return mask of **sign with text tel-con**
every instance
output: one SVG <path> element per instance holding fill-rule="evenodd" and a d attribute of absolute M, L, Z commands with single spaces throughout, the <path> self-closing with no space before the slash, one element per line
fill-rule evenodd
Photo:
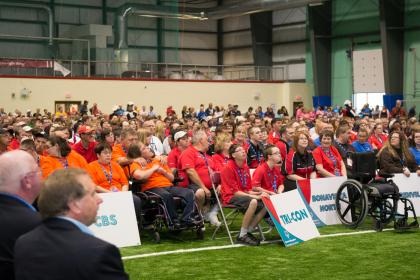
<path fill-rule="evenodd" d="M 398 186 L 401 197 L 409 199 L 413 204 L 416 215 L 418 218 L 420 215 L 420 177 L 415 173 L 411 173 L 409 178 L 402 174 L 395 174 L 393 178 L 391 178 L 396 185 Z M 404 213 L 404 207 L 403 203 L 399 202 L 398 209 L 398 213 Z M 411 211 L 408 216 L 413 216 Z"/>
<path fill-rule="evenodd" d="M 90 229 L 94 232 L 95 236 L 113 244 L 119 247 L 135 246 L 141 244 L 134 207 L 133 199 L 131 191 L 121 192 L 103 193 L 99 194 L 103 201 L 99 206 L 95 224 L 90 225 Z"/>
<path fill-rule="evenodd" d="M 267 197 L 263 197 L 263 201 L 267 210 L 279 233 L 286 247 L 294 245 L 311 239 L 320 236 L 319 232 L 311 218 L 309 210 L 303 200 L 304 200 L 299 190 L 296 189 L 291 191 Z"/>
<path fill-rule="evenodd" d="M 317 227 L 328 225 L 342 224 L 341 223 L 336 212 L 336 205 L 335 203 L 337 191 L 341 184 L 348 179 L 344 176 L 339 177 L 319 178 L 320 179 L 301 180 L 297 181 L 299 187 L 311 213 L 311 216 Z M 343 196 L 347 196 L 347 194 L 343 192 Z M 346 215 L 351 215 L 350 212 Z"/>

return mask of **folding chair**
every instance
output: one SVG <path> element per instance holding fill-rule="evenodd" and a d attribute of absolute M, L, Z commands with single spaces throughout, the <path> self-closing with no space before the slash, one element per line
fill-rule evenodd
<path fill-rule="evenodd" d="M 222 225 L 224 225 L 228 234 L 231 244 L 234 245 L 233 239 L 231 233 L 229 229 L 229 225 L 227 222 L 226 217 L 223 211 L 223 206 L 218 195 L 216 186 L 215 185 L 215 181 L 221 182 L 220 181 L 220 173 L 218 173 L 210 171 L 210 167 L 209 170 L 209 174 L 211 174 L 214 176 L 210 176 L 212 183 L 212 188 L 222 217 L 222 221 L 221 225 L 217 226 L 212 236 L 212 240 L 214 240 L 216 234 L 219 229 Z M 240 214 L 239 213 L 239 209 L 235 206 L 231 205 L 234 207 L 233 209 L 234 210 L 229 213 L 227 217 L 229 217 L 238 212 L 236 215 Z"/>
<path fill-rule="evenodd" d="M 234 242 L 232 237 L 232 233 L 235 233 L 239 231 L 232 231 L 228 228 L 233 222 L 237 216 L 241 213 L 241 209 L 235 205 L 229 204 L 223 206 L 218 195 L 215 182 L 220 182 L 220 173 L 213 173 L 213 176 L 210 176 L 212 183 L 212 188 L 216 198 L 220 211 L 222 217 L 222 221 L 220 225 L 216 227 L 212 235 L 212 240 L 214 240 L 216 235 L 220 228 L 224 225 L 228 234 L 231 244 L 234 245 Z M 261 238 L 261 242 L 265 240 L 264 233 L 261 228 L 261 227 L 258 223 L 257 227 L 259 234 Z M 229 209 L 230 211 L 225 216 L 223 209 Z M 270 229 L 266 233 L 271 232 L 271 226 Z"/>

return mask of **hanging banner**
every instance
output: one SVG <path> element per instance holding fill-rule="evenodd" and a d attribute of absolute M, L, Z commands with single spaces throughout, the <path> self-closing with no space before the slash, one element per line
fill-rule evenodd
<path fill-rule="evenodd" d="M 53 61 L 49 60 L 43 60 L 23 59 L 14 59 L 0 58 L 0 67 L 4 67 L 23 68 L 52 68 L 53 66 Z"/>

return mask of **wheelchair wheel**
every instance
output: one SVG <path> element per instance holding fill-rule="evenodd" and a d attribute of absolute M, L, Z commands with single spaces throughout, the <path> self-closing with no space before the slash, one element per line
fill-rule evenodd
<path fill-rule="evenodd" d="M 336 202 L 336 210 L 339 218 L 342 223 L 346 226 L 351 228 L 355 228 L 362 223 L 365 219 L 368 212 L 368 199 L 367 195 L 362 186 L 358 181 L 350 179 L 344 182 L 338 189 L 335 204 Z"/>
<path fill-rule="evenodd" d="M 385 199 L 380 199 L 376 198 L 373 202 L 369 211 L 369 214 L 377 221 L 378 221 L 384 225 L 384 226 L 390 223 L 394 218 L 397 211 L 398 204 L 398 200 L 394 200 L 383 198 Z"/>

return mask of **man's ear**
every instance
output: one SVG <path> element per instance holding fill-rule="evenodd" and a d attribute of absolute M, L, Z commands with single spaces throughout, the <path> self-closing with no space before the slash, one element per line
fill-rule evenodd
<path fill-rule="evenodd" d="M 28 176 L 24 176 L 21 180 L 21 186 L 22 188 L 25 192 L 29 190 L 31 186 L 30 179 L 29 180 Z"/>
<path fill-rule="evenodd" d="M 71 212 L 76 214 L 80 214 L 82 212 L 81 209 L 80 204 L 80 200 L 73 200 L 69 202 L 68 203 L 69 212 Z"/>

